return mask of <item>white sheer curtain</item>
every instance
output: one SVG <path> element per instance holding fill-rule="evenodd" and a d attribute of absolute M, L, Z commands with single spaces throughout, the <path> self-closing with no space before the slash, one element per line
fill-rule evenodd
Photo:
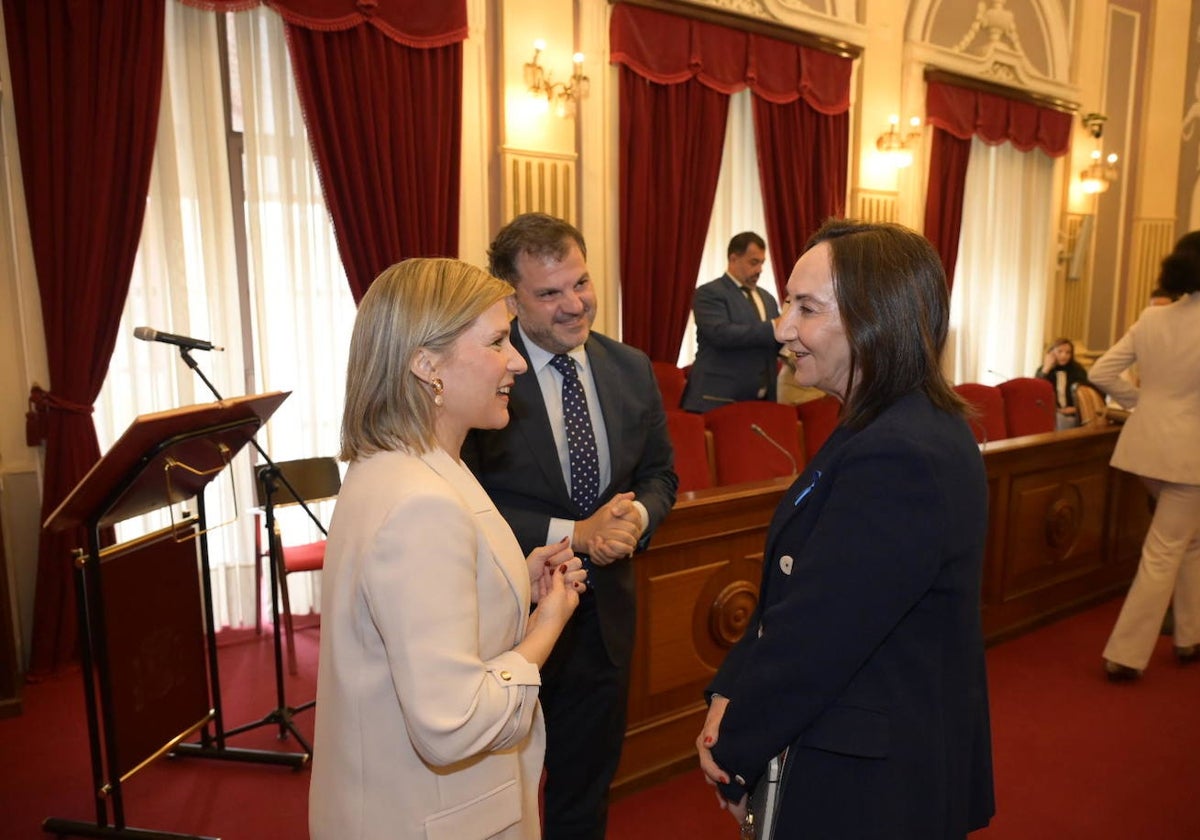
<path fill-rule="evenodd" d="M 292 392 L 267 427 L 264 447 L 275 461 L 337 453 L 348 346 L 356 309 L 338 253 L 332 225 L 324 201 L 289 63 L 283 25 L 279 15 L 262 7 L 234 18 L 245 146 L 245 184 L 249 248 L 249 270 L 255 341 L 254 354 L 262 390 L 284 390 Z M 302 509 L 292 506 L 276 511 L 286 543 L 309 542 L 322 536 Z M 288 576 L 289 597 L 294 613 L 315 609 L 320 599 L 320 573 Z M 328 522 L 333 502 L 323 502 L 310 508 L 323 522 Z"/>
<path fill-rule="evenodd" d="M 278 14 L 262 8 L 226 17 L 233 33 L 231 56 L 235 129 L 243 129 L 246 205 L 235 212 L 231 200 L 218 56 L 220 47 L 215 14 L 168 2 L 164 98 L 147 216 L 117 350 L 95 411 L 101 448 L 106 449 L 136 415 L 211 400 L 211 395 L 169 347 L 132 341 L 132 327 L 145 324 L 170 332 L 208 338 L 226 347 L 225 353 L 196 353 L 198 363 L 225 397 L 277 389 L 293 392 L 257 438 L 273 460 L 336 454 L 347 345 L 354 309 L 308 147 Z M 248 626 L 254 619 L 253 485 L 248 450 L 206 495 L 210 527 L 237 517 L 235 523 L 208 534 L 217 625 Z M 291 576 L 289 587 L 294 613 L 309 611 L 318 599 L 319 574 Z M 303 541 L 315 533 L 300 510 L 279 511 L 286 542 Z M 249 270 L 248 289 L 239 288 L 233 236 L 234 225 L 246 225 Z M 122 523 L 121 540 L 161 525 L 165 516 Z M 253 347 L 242 347 L 247 319 Z M 239 307 L 240 294 L 250 305 Z"/>
<path fill-rule="evenodd" d="M 712 214 L 696 285 L 700 285 L 722 275 L 727 268 L 727 249 L 730 238 L 743 231 L 751 230 L 766 239 L 766 227 L 754 131 L 751 93 L 748 89 L 731 95 L 721 166 Z M 693 363 L 696 351 L 695 319 L 690 315 L 681 347 L 678 364 L 684 366 Z M 768 240 L 767 259 L 758 286 L 776 298 L 774 269 Z"/>
<path fill-rule="evenodd" d="M 972 142 L 963 203 L 964 208 L 958 258 L 951 298 L 950 333 L 943 366 L 953 382 L 979 382 L 993 385 L 1013 377 L 1028 376 L 1042 357 L 1042 345 L 1052 255 L 1050 249 L 1054 179 L 1054 161 L 1038 149 L 1024 154 L 1008 143 L 992 147 L 975 138 Z"/>
<path fill-rule="evenodd" d="M 214 400 L 210 392 L 170 346 L 134 341 L 133 328 L 147 325 L 163 331 L 213 339 L 225 352 L 194 352 L 194 359 L 224 397 L 244 394 L 233 232 L 215 15 L 173 3 L 167 4 L 163 87 L 158 136 L 143 231 L 117 343 L 107 377 L 94 411 L 101 450 L 106 450 L 137 415 Z M 249 456 L 241 454 L 232 468 L 212 483 L 206 497 L 215 615 L 218 624 L 243 623 L 247 609 L 253 609 L 253 577 L 236 572 L 253 540 L 246 517 L 238 516 L 250 502 Z M 118 537 L 123 540 L 168 524 L 167 510 L 119 524 Z"/>

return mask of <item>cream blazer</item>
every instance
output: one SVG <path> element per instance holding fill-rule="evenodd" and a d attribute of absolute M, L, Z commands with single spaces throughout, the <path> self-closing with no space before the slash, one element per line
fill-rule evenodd
<path fill-rule="evenodd" d="M 1093 365 L 1088 378 L 1124 407 L 1134 409 L 1121 432 L 1111 460 L 1112 466 L 1135 474 L 1172 483 L 1200 485 L 1200 291 L 1165 306 L 1149 306 L 1127 333 Z M 1139 374 L 1140 388 L 1119 376 L 1121 372 L 1136 362 Z"/>
<path fill-rule="evenodd" d="M 511 530 L 468 469 L 441 449 L 419 456 L 398 452 L 380 453 L 350 464 L 330 526 L 322 584 L 322 621 L 309 816 L 313 840 L 536 838 L 540 835 L 537 794 L 544 750 L 544 727 L 538 702 L 539 669 L 511 650 L 525 634 L 531 596 L 528 566 Z"/>

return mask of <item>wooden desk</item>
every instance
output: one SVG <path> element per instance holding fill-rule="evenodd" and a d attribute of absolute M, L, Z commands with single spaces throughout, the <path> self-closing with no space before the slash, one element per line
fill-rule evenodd
<path fill-rule="evenodd" d="M 707 711 L 701 694 L 730 646 L 740 636 L 755 605 L 766 529 L 790 478 L 768 481 L 682 494 L 645 553 L 637 557 L 638 627 L 632 664 L 628 724 L 623 755 L 613 787 L 614 796 L 634 791 L 696 764 L 693 743 Z M 1120 592 L 1133 577 L 1149 518 L 1147 495 L 1137 479 L 1107 466 L 1120 428 L 1098 426 L 994 442 L 983 447 L 991 497 L 982 607 L 985 637 L 990 643 L 1011 636 Z"/>

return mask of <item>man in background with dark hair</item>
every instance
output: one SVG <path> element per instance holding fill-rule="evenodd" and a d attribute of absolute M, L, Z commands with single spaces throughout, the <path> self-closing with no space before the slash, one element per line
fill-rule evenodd
<path fill-rule="evenodd" d="M 772 401 L 776 400 L 779 344 L 775 339 L 774 326 L 780 314 L 776 300 L 757 286 L 766 257 L 766 243 L 758 234 L 747 231 L 732 237 L 727 250 L 727 270 L 723 276 L 697 288 L 693 300 L 698 347 L 680 407 L 693 412 L 704 412 L 735 401 L 762 399 Z"/>
<path fill-rule="evenodd" d="M 541 672 L 541 699 L 547 730 L 544 838 L 548 840 L 604 840 L 608 792 L 617 767 L 624 739 L 630 663 L 636 622 L 634 552 L 644 548 L 673 505 L 678 484 L 662 401 L 649 358 L 640 351 L 590 330 L 596 315 L 596 292 L 586 264 L 586 246 L 580 232 L 568 223 L 542 213 L 521 214 L 499 232 L 489 248 L 489 271 L 515 287 L 516 326 L 510 340 L 528 363 L 528 371 L 516 377 L 510 396 L 510 423 L 503 429 L 470 433 L 462 455 L 512 528 L 524 551 L 567 539 L 589 568 L 589 587 Z"/>

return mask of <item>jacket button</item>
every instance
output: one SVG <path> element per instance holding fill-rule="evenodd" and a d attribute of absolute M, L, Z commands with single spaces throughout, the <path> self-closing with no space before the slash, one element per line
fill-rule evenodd
<path fill-rule="evenodd" d="M 746 784 L 745 779 L 739 775 L 734 775 L 734 781 L 740 786 L 745 786 Z"/>
<path fill-rule="evenodd" d="M 504 681 L 509 681 L 512 679 L 512 675 L 510 671 L 506 670 L 499 671 L 500 678 Z"/>

